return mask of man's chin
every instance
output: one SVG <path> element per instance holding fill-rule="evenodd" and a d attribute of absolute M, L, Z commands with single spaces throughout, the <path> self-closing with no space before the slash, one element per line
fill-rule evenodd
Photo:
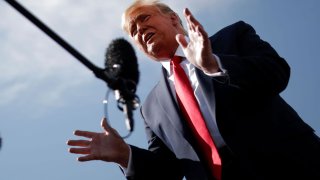
<path fill-rule="evenodd" d="M 163 46 L 162 47 L 158 44 L 153 44 L 155 43 L 148 45 L 147 48 L 146 54 L 151 58 L 154 60 L 158 61 L 167 60 L 170 58 L 170 55 L 165 51 L 167 48 Z"/>
<path fill-rule="evenodd" d="M 159 54 L 159 48 L 158 48 L 154 45 L 150 44 L 152 45 L 148 45 L 146 54 L 154 59 L 157 59 L 157 57 Z"/>

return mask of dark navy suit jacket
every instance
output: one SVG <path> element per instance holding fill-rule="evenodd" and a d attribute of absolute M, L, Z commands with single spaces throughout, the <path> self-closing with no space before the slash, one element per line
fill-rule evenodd
<path fill-rule="evenodd" d="M 290 69 L 288 65 L 267 42 L 261 40 L 252 27 L 244 22 L 240 21 L 221 30 L 210 38 L 213 51 L 220 58 L 222 65 L 227 71 L 227 75 L 222 77 L 209 77 L 197 68 L 197 74 L 199 82 L 203 88 L 207 104 L 215 103 L 217 123 L 221 134 L 235 159 L 237 161 L 231 171 L 223 170 L 224 179 L 245 178 L 250 179 L 267 179 L 277 173 L 281 173 L 288 162 L 282 155 L 290 154 L 291 148 L 287 144 L 295 144 L 290 139 L 304 135 L 313 134 L 313 129 L 303 122 L 298 115 L 279 95 L 287 86 L 290 74 Z M 149 146 L 148 151 L 131 145 L 132 153 L 128 170 L 128 179 L 160 179 L 164 180 L 171 179 L 181 179 L 184 175 L 186 179 L 197 180 L 212 179 L 202 162 L 201 157 L 191 133 L 180 112 L 175 98 L 174 87 L 168 80 L 166 72 L 163 68 L 163 75 L 160 81 L 149 94 L 141 108 L 141 112 L 145 122 L 145 128 Z M 236 174 L 230 178 L 226 173 Z M 236 175 L 238 169 L 243 174 Z"/>

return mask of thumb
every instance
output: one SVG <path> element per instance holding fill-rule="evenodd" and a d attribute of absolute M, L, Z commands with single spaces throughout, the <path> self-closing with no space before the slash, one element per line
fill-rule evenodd
<path fill-rule="evenodd" d="M 108 134 L 112 134 L 117 136 L 120 137 L 121 137 L 119 133 L 113 128 L 111 127 L 107 121 L 108 120 L 104 117 L 105 118 L 102 118 L 101 122 L 101 126 Z"/>
<path fill-rule="evenodd" d="M 182 34 L 177 34 L 176 36 L 176 40 L 183 49 L 185 49 L 188 45 L 187 41 L 184 35 Z"/>
<path fill-rule="evenodd" d="M 101 126 L 105 131 L 109 131 L 111 128 L 111 127 L 108 123 L 106 118 L 104 116 L 101 121 Z"/>

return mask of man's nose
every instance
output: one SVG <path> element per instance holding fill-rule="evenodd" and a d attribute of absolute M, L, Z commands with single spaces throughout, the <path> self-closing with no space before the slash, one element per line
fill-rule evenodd
<path fill-rule="evenodd" d="M 143 35 L 143 34 L 146 30 L 147 29 L 146 26 L 145 26 L 142 24 L 141 23 L 137 23 L 137 31 L 139 35 Z"/>

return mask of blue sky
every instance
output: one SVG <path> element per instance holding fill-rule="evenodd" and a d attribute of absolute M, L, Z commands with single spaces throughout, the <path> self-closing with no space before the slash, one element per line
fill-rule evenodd
<path fill-rule="evenodd" d="M 84 163 L 76 162 L 77 155 L 68 154 L 66 140 L 77 138 L 71 133 L 76 129 L 95 131 L 100 131 L 100 120 L 103 115 L 102 101 L 107 89 L 106 85 L 98 79 L 73 57 L 2 0 L 0 6 L 0 59 L 0 133 L 3 140 L 3 146 L 0 152 L 0 179 L 6 180 L 31 179 L 44 179 L 48 180 L 65 179 L 109 179 L 120 180 L 124 179 L 117 165 L 110 163 L 96 161 Z M 288 103 L 297 111 L 302 118 L 320 134 L 320 95 L 319 66 L 320 38 L 319 34 L 320 1 L 316 0 L 295 1 L 263 0 L 181 0 L 171 1 L 164 1 L 170 5 L 181 15 L 183 7 L 189 7 L 206 29 L 209 34 L 213 34 L 220 29 L 239 20 L 243 20 L 253 26 L 261 38 L 269 42 L 281 56 L 285 58 L 291 67 L 291 78 L 287 89 L 281 94 Z M 95 64 L 103 67 L 105 49 L 112 40 L 118 37 L 128 37 L 121 31 L 120 24 L 121 14 L 132 1 L 106 1 L 100 0 L 90 1 L 80 0 L 76 1 L 68 0 L 43 1 L 23 0 L 22 4 Z M 140 81 L 137 93 L 142 102 L 160 75 L 160 65 L 147 59 L 142 53 L 136 50 L 139 61 Z M 139 111 L 134 111 L 136 129 L 130 138 L 125 140 L 129 143 L 146 149 L 146 140 Z M 125 134 L 123 115 L 115 106 L 113 95 L 110 95 L 109 116 L 112 124 L 121 134 Z"/>

